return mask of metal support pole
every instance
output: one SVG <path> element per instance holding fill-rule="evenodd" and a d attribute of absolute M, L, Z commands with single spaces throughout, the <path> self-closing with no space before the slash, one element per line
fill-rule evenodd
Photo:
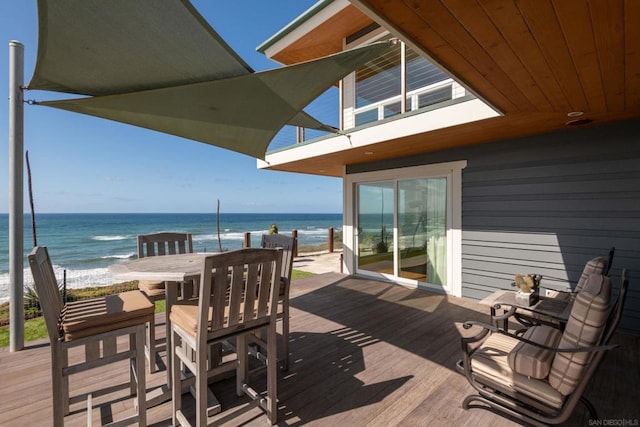
<path fill-rule="evenodd" d="M 24 249 L 24 226 L 23 195 L 24 143 L 23 139 L 24 115 L 22 87 L 24 82 L 24 47 L 19 41 L 9 41 L 9 48 L 10 57 L 9 62 L 9 203 L 9 262 L 10 302 L 10 351 L 14 352 L 24 348 L 24 309 L 23 305 L 24 293 L 23 287 Z"/>

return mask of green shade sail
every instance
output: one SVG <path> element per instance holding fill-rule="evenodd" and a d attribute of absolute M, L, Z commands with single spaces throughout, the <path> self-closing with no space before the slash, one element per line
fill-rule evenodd
<path fill-rule="evenodd" d="M 84 98 L 42 102 L 38 104 L 109 119 L 199 141 L 263 159 L 269 142 L 285 124 L 328 130 L 332 130 L 304 112 L 303 108 L 339 80 L 361 65 L 383 54 L 389 47 L 389 43 L 379 43 L 343 52 L 313 61 L 256 73 L 229 47 L 187 0 L 39 0 L 39 43 L 36 67 L 28 88 L 89 96 Z"/>

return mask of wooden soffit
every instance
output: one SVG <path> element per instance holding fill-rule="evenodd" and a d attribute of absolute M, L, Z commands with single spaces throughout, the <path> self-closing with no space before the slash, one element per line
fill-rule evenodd
<path fill-rule="evenodd" d="M 579 120 L 586 126 L 597 126 L 608 123 L 640 118 L 640 0 L 350 0 L 359 10 L 442 68 L 477 96 L 503 114 L 499 117 L 414 135 L 401 140 L 387 141 L 360 148 L 272 166 L 274 169 L 334 176 L 342 176 L 345 165 L 431 152 L 443 149 L 573 129 L 572 122 Z"/>
<path fill-rule="evenodd" d="M 396 0 L 351 0 L 377 21 L 390 29 L 441 65 L 492 105 L 506 114 L 513 112 L 561 112 L 582 111 L 586 113 L 613 112 L 640 112 L 640 2 L 633 0 L 422 0 L 418 1 Z"/>

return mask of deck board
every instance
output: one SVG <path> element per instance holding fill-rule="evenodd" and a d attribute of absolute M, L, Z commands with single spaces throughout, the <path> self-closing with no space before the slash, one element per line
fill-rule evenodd
<path fill-rule="evenodd" d="M 517 424 L 501 416 L 482 409 L 463 410 L 460 402 L 473 391 L 463 376 L 456 372 L 455 365 L 460 356 L 460 334 L 464 334 L 462 323 L 467 320 L 489 321 L 487 309 L 474 301 L 411 289 L 388 283 L 327 273 L 293 281 L 291 291 L 291 364 L 289 372 L 278 374 L 278 417 L 281 425 L 338 425 L 361 426 L 425 425 L 434 426 L 469 425 L 513 426 Z M 49 425 L 52 415 L 49 347 L 46 341 L 28 343 L 26 350 L 16 353 L 1 349 L 0 425 Z M 640 419 L 640 413 L 632 392 L 640 381 L 640 337 L 618 333 L 613 339 L 623 346 L 606 357 L 587 393 L 603 419 Z M 126 361 L 71 377 L 71 394 L 88 393 L 98 384 L 122 384 L 128 380 Z M 126 390 L 117 390 L 110 394 L 93 398 L 94 404 L 108 402 L 91 415 L 95 423 L 120 418 L 124 413 L 132 411 L 132 400 L 126 397 Z M 224 410 L 241 409 L 249 399 L 236 397 L 232 378 L 211 385 Z M 171 426 L 171 406 L 169 402 L 148 410 L 149 425 Z M 229 421 L 228 425 L 265 425 L 266 418 L 259 409 L 255 408 Z M 86 425 L 85 403 L 79 402 L 71 405 L 72 412 L 65 420 L 69 426 Z M 580 406 L 565 426 L 588 425 L 587 412 Z M 147 376 L 147 387 L 159 386 L 166 377 L 164 370 Z M 163 336 L 164 324 L 158 315 L 158 336 Z M 257 378 L 257 388 L 266 388 L 263 374 Z M 187 406 L 193 405 L 189 399 L 184 399 Z"/>

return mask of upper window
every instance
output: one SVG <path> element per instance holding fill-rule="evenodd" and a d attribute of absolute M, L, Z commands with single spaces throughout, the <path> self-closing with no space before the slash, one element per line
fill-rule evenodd
<path fill-rule="evenodd" d="M 465 93 L 453 90 L 460 87 L 436 66 L 400 42 L 380 57 L 360 67 L 350 77 L 345 79 L 343 122 L 346 129 L 388 118 L 405 112 L 412 111 L 445 101 Z"/>

